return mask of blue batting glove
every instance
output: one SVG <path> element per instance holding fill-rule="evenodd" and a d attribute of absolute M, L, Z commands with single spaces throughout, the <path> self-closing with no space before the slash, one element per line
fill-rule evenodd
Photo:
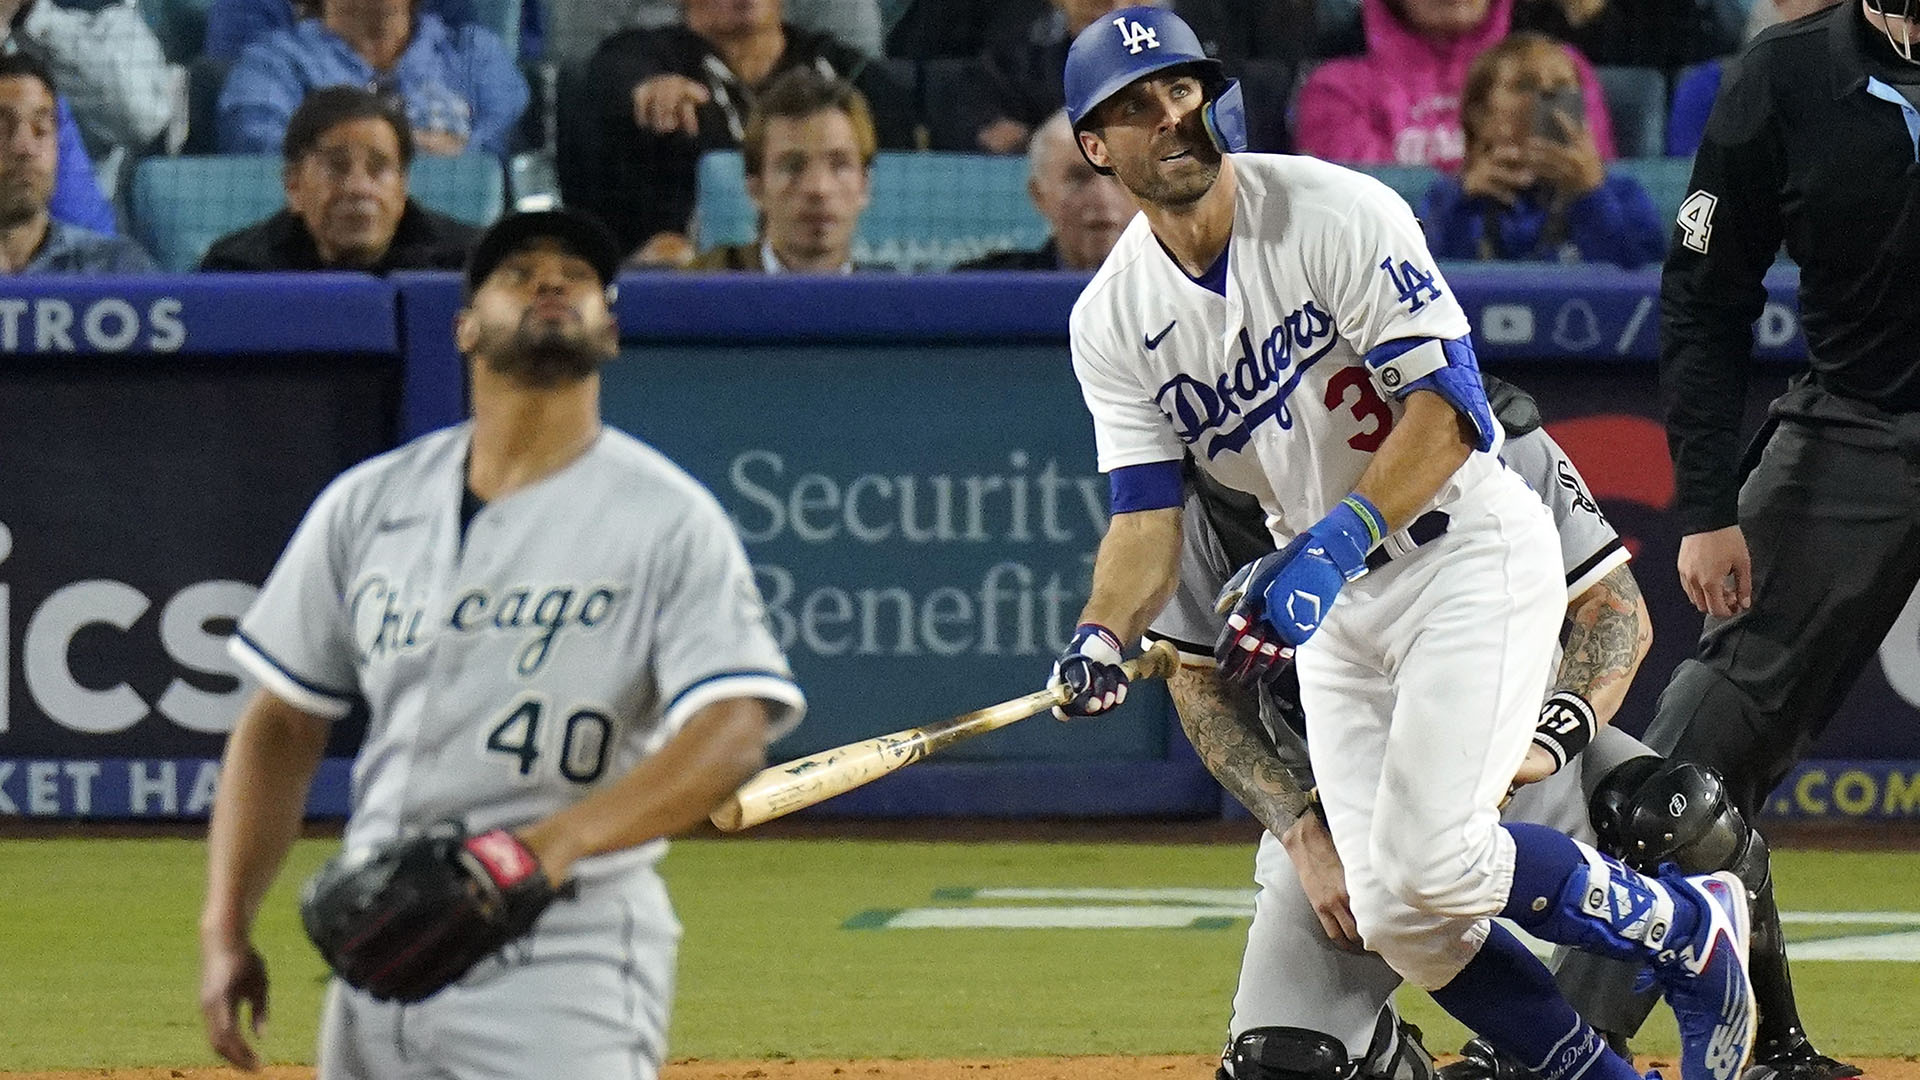
<path fill-rule="evenodd" d="M 1116 635 L 1106 627 L 1093 623 L 1083 623 L 1076 627 L 1065 651 L 1054 665 L 1048 687 L 1065 686 L 1073 694 L 1068 700 L 1052 710 L 1056 718 L 1063 721 L 1078 716 L 1096 715 L 1112 709 L 1125 700 L 1129 681 L 1121 665 L 1121 645 Z"/>
<path fill-rule="evenodd" d="M 1297 648 L 1317 630 L 1344 584 L 1366 574 L 1366 555 L 1386 533 L 1384 517 L 1365 497 L 1352 493 L 1321 520 L 1282 549 L 1242 568 L 1224 587 L 1216 608 L 1228 616 L 1214 650 L 1222 675 L 1246 686 L 1278 677 Z"/>

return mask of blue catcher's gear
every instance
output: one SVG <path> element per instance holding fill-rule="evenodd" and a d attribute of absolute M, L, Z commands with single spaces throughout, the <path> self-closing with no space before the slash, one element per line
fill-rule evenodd
<path fill-rule="evenodd" d="M 1238 81 L 1226 78 L 1221 63 L 1206 54 L 1192 29 L 1172 11 L 1146 6 L 1120 8 L 1083 29 L 1070 47 L 1064 74 L 1066 106 L 1076 136 L 1099 105 L 1134 81 L 1169 68 L 1189 65 L 1197 68 L 1207 95 L 1202 119 L 1211 141 L 1222 154 L 1247 150 L 1245 104 Z"/>

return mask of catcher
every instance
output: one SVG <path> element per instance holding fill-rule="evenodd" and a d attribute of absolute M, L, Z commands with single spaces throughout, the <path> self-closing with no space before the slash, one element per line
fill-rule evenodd
<path fill-rule="evenodd" d="M 655 867 L 667 836 L 693 825 L 764 763 L 764 746 L 799 720 L 805 703 L 771 634 L 740 543 L 714 497 L 655 450 L 599 422 L 599 367 L 618 350 L 610 304 L 619 251 L 603 226 L 570 212 L 508 215 L 487 232 L 472 254 L 454 339 L 467 360 L 473 418 L 353 468 L 320 494 L 231 641 L 236 656 L 262 684 L 230 735 L 209 835 L 209 882 L 201 926 L 201 1007 L 213 1049 L 245 1070 L 259 1065 L 242 1027 L 244 1010 L 256 1036 L 268 1009 L 267 971 L 249 929 L 299 826 L 305 795 L 335 720 L 364 700 L 370 723 L 353 771 L 353 808 L 342 853 L 309 882 L 301 903 L 304 925 L 338 975 L 328 989 L 318 1055 L 321 1080 L 654 1077 L 663 1058 L 679 928 Z"/>

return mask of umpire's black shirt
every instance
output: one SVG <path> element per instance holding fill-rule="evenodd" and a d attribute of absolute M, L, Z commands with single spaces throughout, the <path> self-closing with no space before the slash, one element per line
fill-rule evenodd
<path fill-rule="evenodd" d="M 1835 395 L 1899 413 L 1920 411 L 1920 114 L 1911 102 L 1920 96 L 1920 67 L 1898 59 L 1882 32 L 1867 22 L 1857 0 L 1844 0 L 1834 8 L 1769 29 L 1728 65 L 1699 150 L 1663 274 L 1661 376 L 1683 533 L 1703 532 L 1736 524 L 1738 432 L 1744 409 L 1754 324 L 1765 303 L 1762 279 L 1782 243 L 1801 268 L 1800 303 L 1814 383 Z"/>

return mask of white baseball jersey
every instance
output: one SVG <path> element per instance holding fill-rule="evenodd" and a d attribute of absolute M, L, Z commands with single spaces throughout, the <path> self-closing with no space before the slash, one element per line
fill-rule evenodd
<path fill-rule="evenodd" d="M 1235 221 L 1228 246 L 1224 297 L 1196 282 L 1162 248 L 1142 214 L 1135 217 L 1074 307 L 1071 319 L 1072 360 L 1094 422 L 1100 470 L 1177 460 L 1189 450 L 1202 468 L 1228 486 L 1255 495 L 1269 515 L 1269 527 L 1282 542 L 1325 516 L 1351 490 L 1405 408 L 1393 394 L 1446 364 L 1439 341 L 1431 341 L 1370 369 L 1364 357 L 1383 343 L 1407 339 L 1456 339 L 1469 333 L 1469 322 L 1429 257 L 1421 230 L 1405 203 L 1381 182 L 1351 170 L 1307 157 L 1235 153 Z M 1475 453 L 1429 505 L 1441 506 L 1500 466 L 1492 453 Z"/>
<path fill-rule="evenodd" d="M 586 454 L 540 482 L 485 504 L 462 535 L 461 515 L 470 424 L 426 436 L 346 472 L 318 497 L 232 640 L 234 656 L 271 691 L 307 712 L 336 719 L 363 697 L 371 714 L 366 739 L 354 765 L 348 847 L 376 845 L 405 828 L 456 817 L 473 830 L 525 824 L 560 809 L 633 768 L 710 702 L 737 697 L 763 698 L 776 708 L 776 736 L 798 722 L 805 702 L 766 626 L 747 560 L 727 517 L 711 494 L 662 455 L 623 432 L 606 428 Z M 578 873 L 657 860 L 665 842 L 653 842 L 632 858 L 621 853 L 583 861 Z"/>
<path fill-rule="evenodd" d="M 1630 558 L 1628 550 L 1605 518 L 1571 459 L 1542 427 L 1505 441 L 1501 457 L 1526 482 L 1552 513 L 1559 539 L 1569 603 Z M 1188 493 L 1184 509 L 1179 583 L 1172 597 L 1144 634 L 1147 643 L 1165 639 L 1179 648 L 1184 664 L 1212 666 L 1212 648 L 1225 620 L 1216 610 L 1216 597 L 1236 568 L 1231 563 L 1198 494 Z M 1235 522 L 1244 520 L 1239 507 L 1218 507 L 1214 511 L 1233 514 Z"/>

